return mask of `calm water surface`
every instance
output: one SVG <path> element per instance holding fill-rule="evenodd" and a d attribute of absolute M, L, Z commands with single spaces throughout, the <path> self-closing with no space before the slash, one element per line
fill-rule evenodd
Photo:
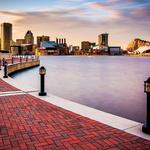
<path fill-rule="evenodd" d="M 143 81 L 147 79 L 148 76 L 150 76 L 150 58 L 146 57 L 137 57 L 115 56 L 97 56 L 93 57 L 81 56 L 46 56 L 41 58 L 41 65 L 45 66 L 47 70 L 46 79 L 46 89 L 47 93 L 51 93 L 57 96 L 59 96 L 75 102 L 79 103 L 110 113 L 140 122 L 144 122 L 145 118 L 146 100 L 146 95 L 143 91 L 144 85 Z M 39 67 L 20 72 L 12 76 L 22 84 L 28 84 L 35 88 L 39 88 L 39 81 L 38 68 Z"/>

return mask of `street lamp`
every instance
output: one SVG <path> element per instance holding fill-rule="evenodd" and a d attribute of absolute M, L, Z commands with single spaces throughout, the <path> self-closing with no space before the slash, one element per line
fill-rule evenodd
<path fill-rule="evenodd" d="M 147 108 L 146 119 L 146 123 L 143 125 L 142 130 L 144 133 L 149 134 L 150 134 L 150 77 L 145 81 L 144 82 L 144 91 L 147 95 Z"/>
<path fill-rule="evenodd" d="M 40 91 L 39 96 L 46 96 L 47 94 L 45 91 L 45 78 L 46 70 L 44 66 L 40 67 L 39 71 L 41 83 L 40 81 L 41 85 L 40 86 Z"/>

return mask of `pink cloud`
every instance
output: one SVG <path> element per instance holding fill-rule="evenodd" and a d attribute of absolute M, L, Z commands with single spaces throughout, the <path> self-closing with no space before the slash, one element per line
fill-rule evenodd
<path fill-rule="evenodd" d="M 134 16 L 143 17 L 141 16 L 145 17 L 143 16 L 147 17 L 145 16 L 149 17 L 150 15 L 150 9 L 146 8 L 138 8 L 134 10 L 133 10 L 131 14 L 136 15 Z"/>

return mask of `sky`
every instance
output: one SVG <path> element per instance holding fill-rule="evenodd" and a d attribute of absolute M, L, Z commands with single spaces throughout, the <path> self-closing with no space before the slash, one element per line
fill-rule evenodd
<path fill-rule="evenodd" d="M 41 35 L 46 35 L 50 36 L 51 40 L 55 40 L 55 38 L 66 38 L 69 45 L 81 45 L 81 41 L 89 41 L 97 43 L 98 39 L 98 35 L 105 32 L 109 33 L 109 46 L 121 46 L 124 50 L 130 41 L 135 38 L 140 38 L 144 40 L 150 41 L 150 0 L 0 0 L 0 23 L 9 22 L 13 24 L 13 39 L 19 38 L 23 38 L 27 30 L 31 30 L 35 37 Z"/>

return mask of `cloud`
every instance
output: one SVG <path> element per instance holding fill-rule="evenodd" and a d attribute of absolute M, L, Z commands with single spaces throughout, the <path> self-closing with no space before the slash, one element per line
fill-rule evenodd
<path fill-rule="evenodd" d="M 10 12 L 0 11 L 0 22 L 9 22 L 7 21 L 12 22 L 13 22 L 13 21 L 21 19 L 23 16 L 18 13 L 12 12 Z"/>
<path fill-rule="evenodd" d="M 146 18 L 150 20 L 150 9 L 146 7 L 147 8 L 139 8 L 132 11 L 131 14 L 135 16 L 136 17 L 142 17 Z"/>
<path fill-rule="evenodd" d="M 142 21 L 147 22 L 148 19 L 150 22 L 150 1 L 145 0 L 145 3 L 140 2 L 142 1 L 136 0 L 129 0 L 125 1 L 119 0 L 108 0 L 104 2 L 91 2 L 87 3 L 88 6 L 101 11 L 108 12 L 110 17 L 113 18 L 124 20 L 134 21 L 138 21 L 140 20 L 136 20 L 139 18 L 141 19 L 140 21 Z"/>
<path fill-rule="evenodd" d="M 86 40 L 93 41 L 97 41 L 97 37 L 99 33 L 105 32 L 109 32 L 110 38 L 110 45 L 121 45 L 125 48 L 128 43 L 128 41 L 132 39 L 137 37 L 142 38 L 149 40 L 148 36 L 150 33 L 149 29 L 150 19 L 150 10 L 148 9 L 149 5 L 147 3 L 141 4 L 141 2 L 137 0 L 129 0 L 125 1 L 119 0 L 108 0 L 103 2 L 78 0 L 83 3 L 80 6 L 72 7 L 57 9 L 36 10 L 32 11 L 0 11 L 0 23 L 5 21 L 13 23 L 13 30 L 15 38 L 22 38 L 28 29 L 33 30 L 34 36 L 41 35 L 50 35 L 52 40 L 56 37 L 66 37 L 70 44 L 79 45 L 81 41 Z M 75 0 L 71 1 L 75 3 Z"/>
<path fill-rule="evenodd" d="M 39 22 L 41 23 L 47 21 L 51 21 L 51 23 L 59 21 L 61 25 L 64 22 L 68 21 L 72 22 L 76 22 L 77 18 L 75 19 L 72 18 L 73 15 L 75 17 L 82 14 L 84 14 L 84 10 L 82 9 L 64 9 L 57 11 L 39 11 L 25 12 L 9 11 L 0 11 L 0 15 L 6 18 L 6 20 L 11 21 L 15 23 L 13 24 L 17 24 L 26 23 L 24 24 L 30 23 L 28 24 L 32 23 L 37 24 Z M 9 19 L 10 17 L 10 20 Z"/>

